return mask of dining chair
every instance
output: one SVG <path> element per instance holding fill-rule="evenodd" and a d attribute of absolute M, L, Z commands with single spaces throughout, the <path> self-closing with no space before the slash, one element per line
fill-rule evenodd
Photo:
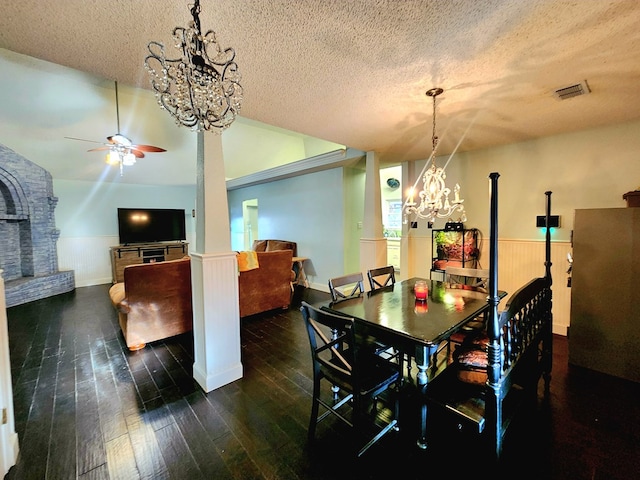
<path fill-rule="evenodd" d="M 374 291 L 395 284 L 395 268 L 391 265 L 374 268 L 367 270 L 367 276 L 371 290 Z M 403 362 L 406 362 L 407 372 L 407 377 L 411 378 L 411 368 L 412 370 L 411 356 L 400 352 L 394 348 L 378 343 L 379 348 L 377 353 L 385 355 L 387 359 L 392 360 L 394 359 L 399 362 L 402 372 L 404 368 Z"/>
<path fill-rule="evenodd" d="M 364 289 L 363 276 L 361 272 L 357 272 L 343 276 L 330 279 L 329 286 L 333 302 L 341 301 L 359 297 L 364 293 Z M 388 345 L 382 343 L 378 340 L 369 336 L 366 336 L 367 341 L 362 343 L 367 345 L 374 350 L 375 354 L 383 356 L 386 360 L 393 360 L 397 361 L 402 372 L 404 367 L 403 362 L 404 356 L 394 348 Z M 408 366 L 408 375 L 410 376 L 411 365 L 409 356 L 407 357 L 409 361 Z M 385 282 L 383 280 L 383 284 L 389 281 L 390 275 Z M 392 280 L 395 282 L 395 275 Z"/>
<path fill-rule="evenodd" d="M 375 290 L 381 288 L 391 285 L 395 284 L 395 268 L 391 265 L 370 269 L 368 270 L 367 275 L 371 290 Z"/>
<path fill-rule="evenodd" d="M 488 269 L 483 269 L 464 267 L 455 267 L 447 266 L 445 270 L 445 280 L 453 289 L 457 286 L 464 288 L 471 288 L 488 294 L 488 282 L 490 273 Z M 449 361 L 453 361 L 452 354 L 458 346 L 463 345 L 485 346 L 488 339 L 486 332 L 486 324 L 487 314 L 485 313 L 464 325 L 461 330 L 451 335 L 447 344 L 448 349 Z"/>
<path fill-rule="evenodd" d="M 361 272 L 354 273 L 329 279 L 328 283 L 331 296 L 333 302 L 354 298 L 364 294 L 364 280 Z"/>
<path fill-rule="evenodd" d="M 303 301 L 300 307 L 307 331 L 311 350 L 313 373 L 313 393 L 308 435 L 310 443 L 315 440 L 316 426 L 331 414 L 350 427 L 356 442 L 356 452 L 359 457 L 391 430 L 397 431 L 399 414 L 398 401 L 398 392 L 401 375 L 399 365 L 384 359 L 365 348 L 361 348 L 357 341 L 356 324 L 353 318 L 335 314 L 314 307 Z M 383 395 L 388 403 L 383 410 L 380 407 Z M 325 408 L 324 412 L 320 415 L 320 407 Z M 332 388 L 323 388 L 323 384 Z"/>
<path fill-rule="evenodd" d="M 466 285 L 488 289 L 489 269 L 483 269 L 464 267 L 455 267 L 447 266 L 445 269 L 445 282 L 453 284 Z"/>

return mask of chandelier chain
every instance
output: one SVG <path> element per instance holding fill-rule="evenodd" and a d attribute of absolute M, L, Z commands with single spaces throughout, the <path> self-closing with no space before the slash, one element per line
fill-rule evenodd
<path fill-rule="evenodd" d="M 433 104 L 432 127 L 432 152 L 433 150 L 434 154 L 432 157 L 432 161 L 435 162 L 435 152 L 437 148 L 438 144 L 438 138 L 436 135 L 436 95 L 433 95 Z"/>
<path fill-rule="evenodd" d="M 426 164 L 421 174 L 423 182 L 423 189 L 418 193 L 419 203 L 414 202 L 413 187 L 404 205 L 404 224 L 408 223 L 408 216 L 414 215 L 418 218 L 427 220 L 430 228 L 435 218 L 449 218 L 456 212 L 461 212 L 459 221 L 466 222 L 466 216 L 463 204 L 464 200 L 460 198 L 460 186 L 456 184 L 454 190 L 454 196 L 453 200 L 448 199 L 452 190 L 445 183 L 446 176 L 445 169 L 436 165 L 435 159 L 439 140 L 436 134 L 436 97 L 444 92 L 443 88 L 432 88 L 425 93 L 433 99 L 432 129 L 432 143 L 431 164 L 428 169 Z"/>

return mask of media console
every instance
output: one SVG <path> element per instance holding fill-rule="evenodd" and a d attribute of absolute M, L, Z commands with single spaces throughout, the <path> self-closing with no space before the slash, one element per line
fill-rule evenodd
<path fill-rule="evenodd" d="M 156 243 L 141 243 L 126 245 L 121 245 L 110 247 L 110 253 L 112 268 L 113 283 L 121 282 L 124 280 L 123 271 L 126 266 L 131 265 L 179 259 L 188 254 L 188 243 L 184 242 L 158 242 Z"/>

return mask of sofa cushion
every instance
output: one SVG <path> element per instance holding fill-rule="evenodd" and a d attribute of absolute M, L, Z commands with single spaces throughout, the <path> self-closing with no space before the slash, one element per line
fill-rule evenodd
<path fill-rule="evenodd" d="M 267 239 L 263 240 L 254 240 L 252 244 L 252 250 L 258 252 L 268 252 L 282 250 L 292 250 L 294 258 L 297 254 L 297 243 L 292 241 L 288 241 L 273 239 Z"/>
<path fill-rule="evenodd" d="M 129 308 L 125 298 L 126 295 L 124 282 L 117 282 L 109 289 L 109 293 L 112 304 L 119 312 L 125 313 L 129 313 Z"/>
<path fill-rule="evenodd" d="M 266 251 L 267 245 L 268 240 L 254 240 L 252 246 L 252 250 L 258 252 L 262 252 Z"/>
<path fill-rule="evenodd" d="M 125 293 L 124 282 L 118 282 L 110 287 L 109 292 L 110 297 L 113 305 L 116 306 L 125 299 Z"/>
<path fill-rule="evenodd" d="M 267 243 L 266 250 L 267 252 L 271 251 L 284 250 L 295 250 L 295 242 L 276 240 L 268 240 Z"/>

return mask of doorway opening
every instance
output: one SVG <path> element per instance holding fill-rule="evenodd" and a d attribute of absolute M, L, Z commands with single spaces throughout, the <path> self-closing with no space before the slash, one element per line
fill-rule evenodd
<path fill-rule="evenodd" d="M 250 199 L 242 202 L 244 241 L 244 250 L 250 250 L 254 240 L 258 239 L 258 199 Z"/>
<path fill-rule="evenodd" d="M 401 184 L 402 172 L 402 166 L 395 166 L 380 170 L 382 213 L 383 231 L 384 235 L 387 239 L 387 263 L 394 266 L 395 272 L 400 273 L 400 254 L 402 230 L 402 188 Z"/>

